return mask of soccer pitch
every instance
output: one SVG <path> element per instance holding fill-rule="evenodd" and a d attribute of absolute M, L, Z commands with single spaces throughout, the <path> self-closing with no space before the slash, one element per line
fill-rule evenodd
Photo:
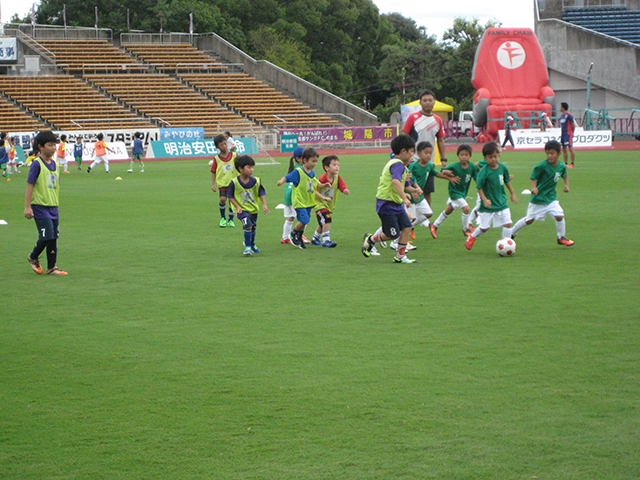
<path fill-rule="evenodd" d="M 471 252 L 465 250 L 459 211 L 452 214 L 432 240 L 427 228 L 418 228 L 414 265 L 392 264 L 392 250 L 367 259 L 360 252 L 363 234 L 379 227 L 374 196 L 386 155 L 341 155 L 341 173 L 352 193 L 339 198 L 331 232 L 337 248 L 281 246 L 283 188 L 274 185 L 286 172 L 288 159 L 255 169 L 265 185 L 271 213 L 259 216 L 257 234 L 258 256 L 242 257 L 242 228 L 219 228 L 218 195 L 213 193 L 207 161 L 148 162 L 145 173 L 125 174 L 128 163 L 113 164 L 109 176 L 100 165 L 91 174 L 74 170 L 61 178 L 61 214 L 58 265 L 70 274 L 66 277 L 35 276 L 26 259 L 37 237 L 34 221 L 23 219 L 26 170 L 0 185 L 0 217 L 9 223 L 0 227 L 3 302 L 0 326 L 0 478 L 66 478 L 364 478 L 368 479 L 467 478 L 640 478 L 640 288 L 638 152 L 577 151 L 576 168 L 569 171 L 571 192 L 557 192 L 567 218 L 567 236 L 577 243 L 571 248 L 556 245 L 554 221 L 537 222 L 518 233 L 515 258 L 498 258 L 493 247 L 501 232 L 494 228 L 479 238 Z M 511 206 L 513 221 L 525 215 L 529 173 L 545 154 L 505 152 L 500 160 L 508 165 L 520 203 Z M 432 206 L 435 220 L 446 204 L 446 182 L 438 180 Z"/>

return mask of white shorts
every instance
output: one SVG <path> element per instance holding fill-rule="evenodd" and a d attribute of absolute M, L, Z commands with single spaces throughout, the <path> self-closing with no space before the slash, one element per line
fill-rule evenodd
<path fill-rule="evenodd" d="M 423 200 L 416 204 L 412 204 L 407 209 L 410 214 L 415 218 L 419 214 L 428 215 L 433 213 L 433 212 L 428 203 L 424 198 Z"/>
<path fill-rule="evenodd" d="M 100 156 L 96 155 L 94 161 L 96 164 L 103 163 L 103 162 L 107 164 L 108 164 L 108 158 L 106 155 L 102 156 Z"/>
<path fill-rule="evenodd" d="M 510 208 L 506 208 L 497 212 L 478 212 L 478 221 L 479 227 L 483 230 L 488 230 L 492 226 L 495 228 L 501 227 L 507 224 L 512 224 Z"/>
<path fill-rule="evenodd" d="M 448 198 L 447 203 L 447 205 L 451 205 L 451 206 L 454 210 L 461 209 L 468 206 L 466 199 L 462 198 L 460 198 L 455 200 L 451 200 L 451 198 Z"/>
<path fill-rule="evenodd" d="M 560 205 L 558 199 L 549 204 L 545 204 L 541 205 L 537 204 L 529 203 L 526 216 L 526 221 L 533 220 L 544 221 L 547 215 L 553 217 L 564 217 L 564 213 L 562 208 Z"/>
<path fill-rule="evenodd" d="M 292 206 L 285 205 L 284 210 L 284 217 L 288 218 L 292 217 L 294 218 L 296 217 L 296 213 L 294 207 Z"/>

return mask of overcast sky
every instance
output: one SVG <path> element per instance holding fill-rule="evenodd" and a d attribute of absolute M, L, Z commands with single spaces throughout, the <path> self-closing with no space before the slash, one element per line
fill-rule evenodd
<path fill-rule="evenodd" d="M 373 0 L 381 13 L 388 13 L 397 12 L 416 21 L 417 25 L 426 27 L 427 34 L 436 36 L 441 39 L 443 32 L 452 26 L 454 18 L 460 16 L 470 19 L 478 18 L 482 25 L 492 19 L 496 19 L 505 27 L 526 27 L 533 28 L 533 0 L 443 0 L 439 1 L 427 0 Z M 16 12 L 22 17 L 30 11 L 34 0 L 0 0 L 2 22 L 7 23 Z"/>

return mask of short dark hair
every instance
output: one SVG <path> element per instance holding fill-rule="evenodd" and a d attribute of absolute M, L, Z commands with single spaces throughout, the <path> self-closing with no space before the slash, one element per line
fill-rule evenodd
<path fill-rule="evenodd" d="M 224 132 L 227 137 L 231 137 L 233 135 L 229 132 L 231 131 L 226 131 Z"/>
<path fill-rule="evenodd" d="M 46 130 L 44 131 L 40 131 L 36 136 L 34 140 L 34 145 L 38 147 L 43 146 L 47 143 L 52 142 L 56 143 L 56 137 L 54 133 L 50 130 Z"/>
<path fill-rule="evenodd" d="M 460 146 L 459 144 L 457 151 L 457 155 L 458 155 L 463 151 L 467 151 L 471 157 L 472 155 L 472 149 L 470 145 L 466 144 L 461 144 Z"/>
<path fill-rule="evenodd" d="M 140 138 L 142 137 L 142 133 L 140 132 L 135 132 L 134 134 L 134 138 Z"/>
<path fill-rule="evenodd" d="M 3 140 L 6 138 L 7 134 L 6 132 L 1 132 L 0 135 L 0 139 Z"/>
<path fill-rule="evenodd" d="M 488 156 L 500 152 L 500 147 L 496 142 L 492 141 L 491 141 L 484 144 L 482 151 L 483 156 Z"/>
<path fill-rule="evenodd" d="M 434 97 L 435 100 L 435 93 L 434 95 L 433 91 L 426 89 L 428 90 L 424 90 L 419 96 L 420 101 L 424 95 L 430 95 Z"/>
<path fill-rule="evenodd" d="M 404 149 L 409 150 L 415 147 L 415 141 L 409 136 L 405 134 L 400 134 L 394 138 L 391 142 L 391 146 L 392 152 L 396 155 L 400 153 Z"/>
<path fill-rule="evenodd" d="M 324 169 L 328 168 L 333 160 L 339 161 L 339 160 L 338 156 L 334 155 L 330 155 L 325 157 L 322 159 L 322 165 Z"/>
<path fill-rule="evenodd" d="M 302 158 L 303 162 L 313 157 L 319 157 L 318 153 L 315 149 L 311 148 L 306 148 L 302 154 Z"/>
<path fill-rule="evenodd" d="M 60 137 L 60 141 L 66 141 L 67 139 L 67 135 L 63 134 Z"/>
<path fill-rule="evenodd" d="M 427 148 L 433 148 L 433 145 L 428 141 L 423 141 L 419 143 L 418 143 L 416 147 L 415 148 L 417 152 L 420 152 Z"/>
<path fill-rule="evenodd" d="M 556 140 L 551 140 L 547 142 L 546 143 L 544 149 L 545 151 L 549 150 L 553 150 L 559 153 L 561 150 L 561 143 Z"/>
<path fill-rule="evenodd" d="M 222 142 L 227 140 L 224 134 L 219 134 L 214 137 L 214 143 L 217 148 Z"/>
<path fill-rule="evenodd" d="M 242 155 L 236 158 L 234 163 L 236 170 L 240 171 L 243 168 L 247 166 L 255 166 L 255 162 L 253 158 L 251 156 L 247 155 Z"/>
<path fill-rule="evenodd" d="M 105 136 L 101 133 L 100 132 L 97 136 L 97 138 L 99 141 L 103 139 L 104 137 Z"/>
<path fill-rule="evenodd" d="M 560 107 L 566 110 L 570 109 L 569 108 L 569 106 L 567 102 L 561 102 Z"/>

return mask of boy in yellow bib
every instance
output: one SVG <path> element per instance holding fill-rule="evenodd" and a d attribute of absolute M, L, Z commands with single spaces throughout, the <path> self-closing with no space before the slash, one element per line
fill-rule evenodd
<path fill-rule="evenodd" d="M 39 148 L 39 155 L 31 164 L 27 180 L 24 216 L 28 219 L 34 218 L 39 235 L 32 252 L 27 256 L 33 270 L 37 274 L 42 274 L 43 270 L 39 262 L 39 255 L 46 250 L 48 264 L 46 273 L 50 275 L 67 275 L 67 272 L 61 270 L 56 266 L 57 254 L 57 239 L 59 235 L 59 214 L 58 210 L 59 200 L 59 170 L 53 157 L 56 152 L 56 138 L 52 131 L 41 131 L 35 138 L 34 147 Z"/>

